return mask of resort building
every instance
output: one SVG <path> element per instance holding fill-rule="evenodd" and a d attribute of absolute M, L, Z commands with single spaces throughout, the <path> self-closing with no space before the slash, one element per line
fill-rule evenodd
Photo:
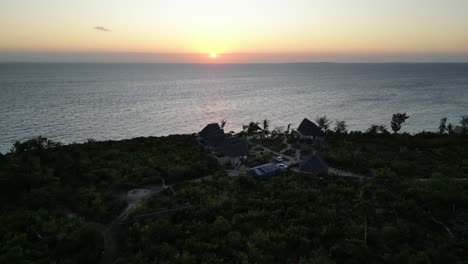
<path fill-rule="evenodd" d="M 319 154 L 315 154 L 301 164 L 300 169 L 301 172 L 303 172 L 317 175 L 320 174 L 327 174 L 329 168 L 325 161 L 323 159 Z"/>
<path fill-rule="evenodd" d="M 281 171 L 281 167 L 273 163 L 269 163 L 267 164 L 261 165 L 247 170 L 247 174 L 251 175 L 257 178 L 258 179 L 266 179 L 271 177 L 275 175 Z"/>
<path fill-rule="evenodd" d="M 324 135 L 320 128 L 317 125 L 317 124 L 310 120 L 306 118 L 304 118 L 304 119 L 301 123 L 297 129 L 297 131 L 302 139 L 309 139 L 317 141 L 321 141 L 324 139 Z"/>
<path fill-rule="evenodd" d="M 199 141 L 208 149 L 216 155 L 217 155 L 219 163 L 224 164 L 229 163 L 235 166 L 240 165 L 241 159 L 245 159 L 248 154 L 248 145 L 245 139 L 225 135 L 224 131 L 217 123 L 208 124 L 208 125 L 198 133 Z"/>
<path fill-rule="evenodd" d="M 223 143 L 226 137 L 226 136 L 223 129 L 222 130 L 218 123 L 213 123 L 209 124 L 198 133 L 199 138 L 201 143 L 208 147 L 209 148 L 215 148 Z"/>

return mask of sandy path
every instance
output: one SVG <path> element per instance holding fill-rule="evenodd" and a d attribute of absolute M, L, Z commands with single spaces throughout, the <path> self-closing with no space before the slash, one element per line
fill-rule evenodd
<path fill-rule="evenodd" d="M 104 249 L 101 261 L 102 264 L 111 264 L 117 255 L 118 250 L 118 246 L 117 235 L 120 229 L 120 223 L 126 220 L 130 213 L 139 205 L 144 201 L 156 194 L 164 190 L 163 186 L 147 186 L 146 188 L 130 190 L 127 194 L 127 201 L 128 205 L 126 207 L 109 225 L 103 234 L 104 238 Z"/>

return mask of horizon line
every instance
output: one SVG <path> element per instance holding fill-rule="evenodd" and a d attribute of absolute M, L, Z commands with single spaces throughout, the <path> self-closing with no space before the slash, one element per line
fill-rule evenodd
<path fill-rule="evenodd" d="M 401 61 L 334 61 L 302 61 L 280 62 L 150 62 L 140 61 L 142 62 L 134 61 L 116 61 L 112 62 L 98 61 L 92 62 L 94 61 L 85 62 L 87 61 L 18 61 L 0 61 L 0 64 L 168 64 L 179 65 L 177 64 L 185 65 L 227 65 L 236 64 L 240 65 L 251 64 L 468 64 L 468 61 Z"/>

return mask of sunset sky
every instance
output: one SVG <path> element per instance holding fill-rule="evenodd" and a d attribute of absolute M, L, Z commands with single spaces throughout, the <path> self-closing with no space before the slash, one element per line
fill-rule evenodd
<path fill-rule="evenodd" d="M 50 0 L 0 0 L 0 61 L 133 62 L 219 62 L 223 63 L 242 62 L 293 62 L 316 61 L 346 62 L 421 61 L 468 61 L 468 0 L 264 0 L 238 0 L 234 1 L 210 0 L 169 0 L 165 1 L 149 0 L 82 0 L 78 1 Z M 209 55 L 215 52 L 216 58 Z"/>

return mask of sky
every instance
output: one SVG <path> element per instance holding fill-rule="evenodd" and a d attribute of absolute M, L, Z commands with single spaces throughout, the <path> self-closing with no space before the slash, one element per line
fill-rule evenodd
<path fill-rule="evenodd" d="M 340 62 L 468 62 L 468 0 L 267 0 L 235 0 L 230 1 L 216 0 L 67 0 L 0 0 L 0 61 L 75 62 L 140 62 L 201 63 Z M 216 52 L 216 59 L 209 55 Z"/>

